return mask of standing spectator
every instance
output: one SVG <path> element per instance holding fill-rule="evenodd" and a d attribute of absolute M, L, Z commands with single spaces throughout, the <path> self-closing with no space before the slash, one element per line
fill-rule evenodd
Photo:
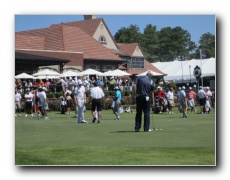
<path fill-rule="evenodd" d="M 33 85 L 31 81 L 30 80 L 29 78 L 28 80 L 25 84 L 25 87 L 28 88 L 32 88 Z"/>
<path fill-rule="evenodd" d="M 47 89 L 49 90 L 50 86 L 51 83 L 50 83 L 49 79 L 46 79 L 45 84 L 44 84 Z"/>
<path fill-rule="evenodd" d="M 15 86 L 15 87 L 19 94 L 20 93 L 21 95 L 22 91 L 22 85 L 20 79 L 16 79 Z"/>
<path fill-rule="evenodd" d="M 72 92 L 69 87 L 68 87 L 65 93 L 64 94 L 65 100 L 66 98 L 67 110 L 67 115 L 71 116 L 70 115 L 70 113 L 72 112 L 70 112 L 73 105 Z"/>
<path fill-rule="evenodd" d="M 96 81 L 94 84 L 95 87 L 91 89 L 90 96 L 90 101 L 92 102 L 91 113 L 93 117 L 93 121 L 91 122 L 95 123 L 96 119 L 98 124 L 99 122 L 100 124 L 102 117 L 102 102 L 104 98 L 104 93 L 97 83 Z M 98 120 L 96 117 L 95 109 L 96 110 L 97 110 L 98 116 Z"/>
<path fill-rule="evenodd" d="M 192 87 L 189 87 L 189 92 L 187 94 L 188 99 L 188 103 L 191 108 L 191 112 L 192 112 L 196 113 L 195 104 L 194 98 L 195 98 L 197 94 L 192 90 Z"/>
<path fill-rule="evenodd" d="M 56 92 L 62 92 L 62 83 L 61 78 L 58 78 L 57 82 L 56 83 Z"/>
<path fill-rule="evenodd" d="M 186 97 L 185 88 L 183 85 L 182 89 L 178 92 L 179 103 L 182 109 L 183 116 L 181 117 L 183 118 L 187 118 L 187 112 L 186 114 L 187 110 L 187 106 Z"/>
<path fill-rule="evenodd" d="M 204 114 L 205 110 L 206 99 L 205 98 L 205 92 L 201 86 L 200 85 L 198 93 L 200 108 L 201 112 L 199 113 Z"/>
<path fill-rule="evenodd" d="M 93 88 L 94 87 L 95 79 L 92 75 L 90 83 L 90 88 Z"/>
<path fill-rule="evenodd" d="M 85 121 L 84 114 L 84 107 L 86 103 L 86 99 L 85 88 L 83 85 L 83 83 L 80 79 L 78 82 L 78 86 L 75 87 L 74 94 L 74 102 L 77 106 L 78 108 L 78 112 L 77 116 L 78 120 L 78 123 L 87 123 L 87 121 Z"/>
<path fill-rule="evenodd" d="M 212 98 L 212 93 L 209 88 L 210 87 L 206 87 L 205 94 L 209 102 L 210 106 L 210 110 L 211 110 Z"/>
<path fill-rule="evenodd" d="M 19 114 L 18 115 L 21 116 L 21 112 L 20 114 L 21 110 L 21 100 L 22 98 L 20 92 L 19 94 L 17 90 L 15 90 L 15 116 L 17 116 L 17 112 L 17 110 Z"/>
<path fill-rule="evenodd" d="M 110 81 L 109 82 L 110 86 L 109 87 L 109 91 L 113 91 L 114 87 L 115 87 L 116 81 L 115 82 L 114 77 L 110 77 Z"/>
<path fill-rule="evenodd" d="M 150 126 L 150 105 L 151 103 L 153 108 L 154 104 L 154 101 L 153 84 L 151 84 L 151 79 L 153 75 L 151 72 L 152 71 L 148 71 L 146 75 L 147 76 L 142 76 L 137 78 L 136 83 L 136 108 L 135 127 L 135 131 L 138 132 L 140 131 L 142 120 L 142 110 L 144 113 L 144 131 L 146 132 L 151 131 Z"/>
<path fill-rule="evenodd" d="M 70 78 L 69 76 L 68 82 L 67 80 L 67 85 L 69 89 L 69 90 L 73 91 L 74 85 L 74 81 L 71 76 Z"/>
<path fill-rule="evenodd" d="M 105 91 L 108 91 L 110 84 L 107 78 L 105 78 L 103 87 Z"/>
<path fill-rule="evenodd" d="M 158 96 L 160 107 L 160 112 L 158 113 L 162 113 L 163 107 L 164 102 L 165 94 L 161 87 L 159 86 L 157 87 L 158 91 L 156 93 L 157 98 Z"/>
<path fill-rule="evenodd" d="M 114 99 L 114 104 L 113 111 L 116 116 L 116 119 L 113 120 L 120 120 L 120 116 L 119 109 L 121 106 L 121 96 L 122 98 L 120 90 L 118 86 L 117 86 L 114 88 L 116 91 Z"/>
<path fill-rule="evenodd" d="M 55 88 L 56 83 L 53 78 L 50 82 L 50 86 L 49 87 L 51 92 L 54 93 L 56 92 L 56 86 Z"/>
<path fill-rule="evenodd" d="M 31 113 L 31 117 L 33 117 L 32 107 L 32 103 L 33 97 L 32 93 L 31 93 L 29 88 L 26 89 L 25 100 L 25 110 L 26 112 L 25 117 L 27 117 L 29 113 L 30 115 Z"/>
<path fill-rule="evenodd" d="M 169 91 L 166 93 L 166 99 L 167 97 L 169 111 L 167 112 L 170 114 L 174 114 L 173 111 L 173 106 L 175 106 L 174 102 L 174 98 L 173 87 L 170 87 Z"/>
<path fill-rule="evenodd" d="M 42 113 L 43 115 L 44 113 L 44 116 L 45 120 L 49 120 L 48 116 L 47 118 L 47 114 L 46 107 L 48 106 L 47 97 L 45 92 L 46 88 L 45 87 L 41 87 L 41 85 L 38 89 L 38 91 L 39 91 L 37 96 L 39 99 L 41 107 Z"/>

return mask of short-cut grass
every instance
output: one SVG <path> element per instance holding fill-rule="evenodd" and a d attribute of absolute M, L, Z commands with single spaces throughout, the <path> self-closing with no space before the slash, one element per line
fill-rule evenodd
<path fill-rule="evenodd" d="M 151 127 L 159 130 L 150 132 L 143 132 L 143 126 L 140 132 L 134 132 L 135 112 L 131 113 L 122 113 L 121 120 L 114 120 L 115 116 L 113 115 L 111 110 L 102 110 L 103 118 L 100 124 L 96 123 L 92 123 L 92 116 L 89 110 L 86 111 L 85 118 L 89 123 L 85 124 L 76 123 L 77 119 L 73 118 L 74 112 L 72 112 L 72 116 L 64 115 L 57 112 L 48 112 L 49 122 L 42 119 L 39 120 L 35 117 L 15 117 L 15 165 L 28 166 L 44 166 L 55 165 L 62 166 L 66 165 L 77 166 L 216 166 L 216 128 L 215 109 L 212 109 L 211 114 L 195 114 L 188 112 L 188 118 L 180 118 L 180 114 L 175 108 L 173 116 L 167 113 L 150 115 Z"/>

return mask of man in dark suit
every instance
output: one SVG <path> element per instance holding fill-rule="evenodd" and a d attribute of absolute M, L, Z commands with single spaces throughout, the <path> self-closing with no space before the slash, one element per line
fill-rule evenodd
<path fill-rule="evenodd" d="M 148 71 L 146 75 L 147 76 L 144 76 L 138 77 L 135 84 L 136 84 L 136 108 L 135 127 L 135 131 L 138 132 L 140 131 L 142 120 L 142 110 L 144 113 L 144 131 L 147 132 L 151 131 L 150 126 L 150 106 L 154 107 L 154 103 L 153 82 L 152 78 L 153 74 L 150 72 L 152 71 Z"/>

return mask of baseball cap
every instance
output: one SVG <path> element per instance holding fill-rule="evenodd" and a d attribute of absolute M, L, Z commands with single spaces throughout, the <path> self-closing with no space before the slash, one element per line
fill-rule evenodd
<path fill-rule="evenodd" d="M 41 88 L 45 91 L 47 91 L 46 87 Z"/>
<path fill-rule="evenodd" d="M 30 91 L 30 88 L 27 88 L 26 91 Z"/>
<path fill-rule="evenodd" d="M 189 89 L 192 89 L 192 87 L 189 87 Z"/>
<path fill-rule="evenodd" d="M 182 89 L 185 89 L 185 86 L 182 86 Z"/>
<path fill-rule="evenodd" d="M 202 89 L 202 86 L 200 86 L 199 89 Z"/>
<path fill-rule="evenodd" d="M 81 80 L 78 80 L 78 84 L 83 84 Z"/>
<path fill-rule="evenodd" d="M 159 86 L 156 88 L 160 89 L 162 87 Z"/>
<path fill-rule="evenodd" d="M 119 89 L 118 85 L 117 87 L 116 85 L 114 89 Z"/>
<path fill-rule="evenodd" d="M 178 87 L 179 90 L 181 90 L 181 87 Z"/>

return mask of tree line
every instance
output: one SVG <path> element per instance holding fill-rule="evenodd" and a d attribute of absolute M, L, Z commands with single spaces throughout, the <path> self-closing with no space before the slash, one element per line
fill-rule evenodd
<path fill-rule="evenodd" d="M 145 58 L 151 62 L 181 60 L 200 59 L 200 48 L 202 51 L 203 57 L 208 58 L 215 57 L 215 35 L 208 32 L 203 34 L 200 38 L 199 42 L 199 46 L 194 43 L 196 42 L 191 41 L 191 34 L 186 30 L 178 26 L 174 28 L 168 27 L 163 28 L 159 31 L 157 31 L 157 27 L 150 24 L 146 25 L 143 33 L 140 32 L 140 28 L 136 25 L 131 24 L 128 28 L 123 27 L 119 29 L 116 33 L 114 37 L 117 43 L 139 43 L 145 55 Z"/>

